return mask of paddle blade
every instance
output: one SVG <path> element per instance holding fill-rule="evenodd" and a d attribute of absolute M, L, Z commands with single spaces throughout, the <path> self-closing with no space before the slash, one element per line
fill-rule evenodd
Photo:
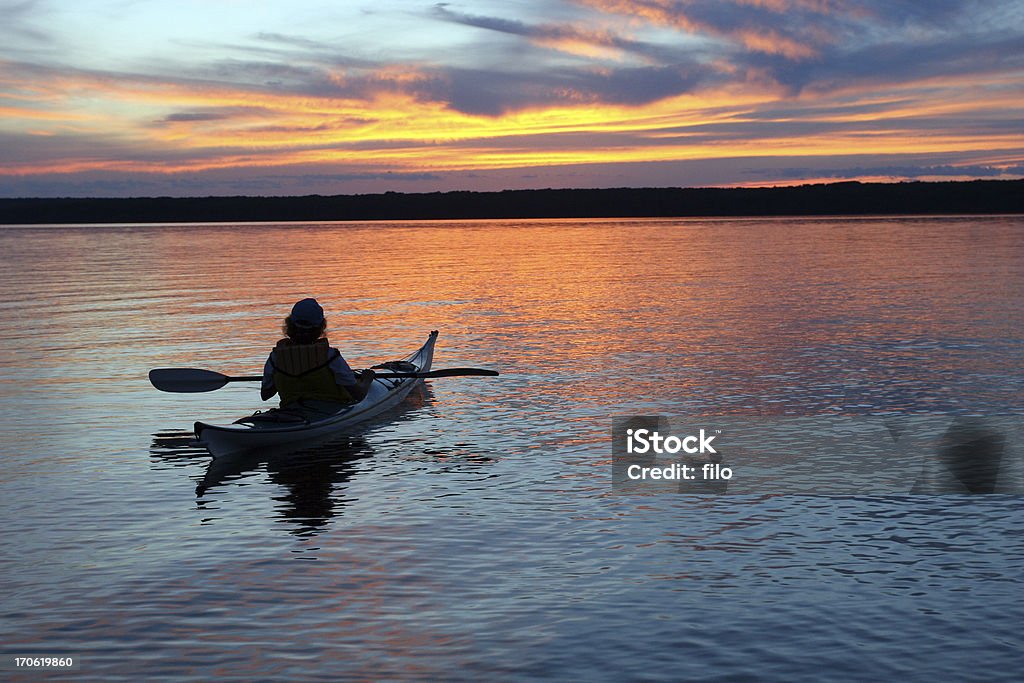
<path fill-rule="evenodd" d="M 149 379 L 153 386 L 159 390 L 167 392 L 184 393 L 194 393 L 214 391 L 227 384 L 230 378 L 220 373 L 207 370 L 183 368 L 162 368 L 150 370 Z"/>

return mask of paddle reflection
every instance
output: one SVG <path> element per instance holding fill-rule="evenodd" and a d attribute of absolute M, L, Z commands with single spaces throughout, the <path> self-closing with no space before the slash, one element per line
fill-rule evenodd
<path fill-rule="evenodd" d="M 165 430 L 153 434 L 150 448 L 151 464 L 158 469 L 173 467 L 184 467 L 209 461 L 210 455 L 206 448 L 198 445 L 193 431 L 177 430 Z"/>

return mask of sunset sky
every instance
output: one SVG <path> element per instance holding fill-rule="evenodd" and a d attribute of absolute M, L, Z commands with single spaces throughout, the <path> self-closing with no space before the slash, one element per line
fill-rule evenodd
<path fill-rule="evenodd" d="M 1024 177 L 1024 2 L 1017 0 L 463 0 L 439 3 L 386 0 L 194 0 L 0 0 L 0 196 L 274 195 L 560 187 L 766 185 L 851 179 L 880 180 Z"/>

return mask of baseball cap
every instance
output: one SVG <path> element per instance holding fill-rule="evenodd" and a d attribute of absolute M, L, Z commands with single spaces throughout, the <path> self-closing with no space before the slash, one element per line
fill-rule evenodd
<path fill-rule="evenodd" d="M 306 298 L 297 302 L 293 307 L 291 311 L 291 319 L 294 324 L 301 327 L 317 327 L 323 324 L 324 320 L 324 313 L 322 308 L 314 298 Z"/>

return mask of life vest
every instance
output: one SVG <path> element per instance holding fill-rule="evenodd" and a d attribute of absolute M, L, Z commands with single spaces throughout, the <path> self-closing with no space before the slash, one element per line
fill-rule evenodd
<path fill-rule="evenodd" d="M 330 347 L 327 338 L 322 338 L 310 344 L 298 344 L 286 338 L 280 340 L 275 347 L 270 359 L 273 369 L 273 382 L 280 396 L 282 406 L 306 399 L 351 403 L 355 401 L 351 394 L 344 388 L 336 384 L 335 375 L 328 365 L 341 353 Z"/>

